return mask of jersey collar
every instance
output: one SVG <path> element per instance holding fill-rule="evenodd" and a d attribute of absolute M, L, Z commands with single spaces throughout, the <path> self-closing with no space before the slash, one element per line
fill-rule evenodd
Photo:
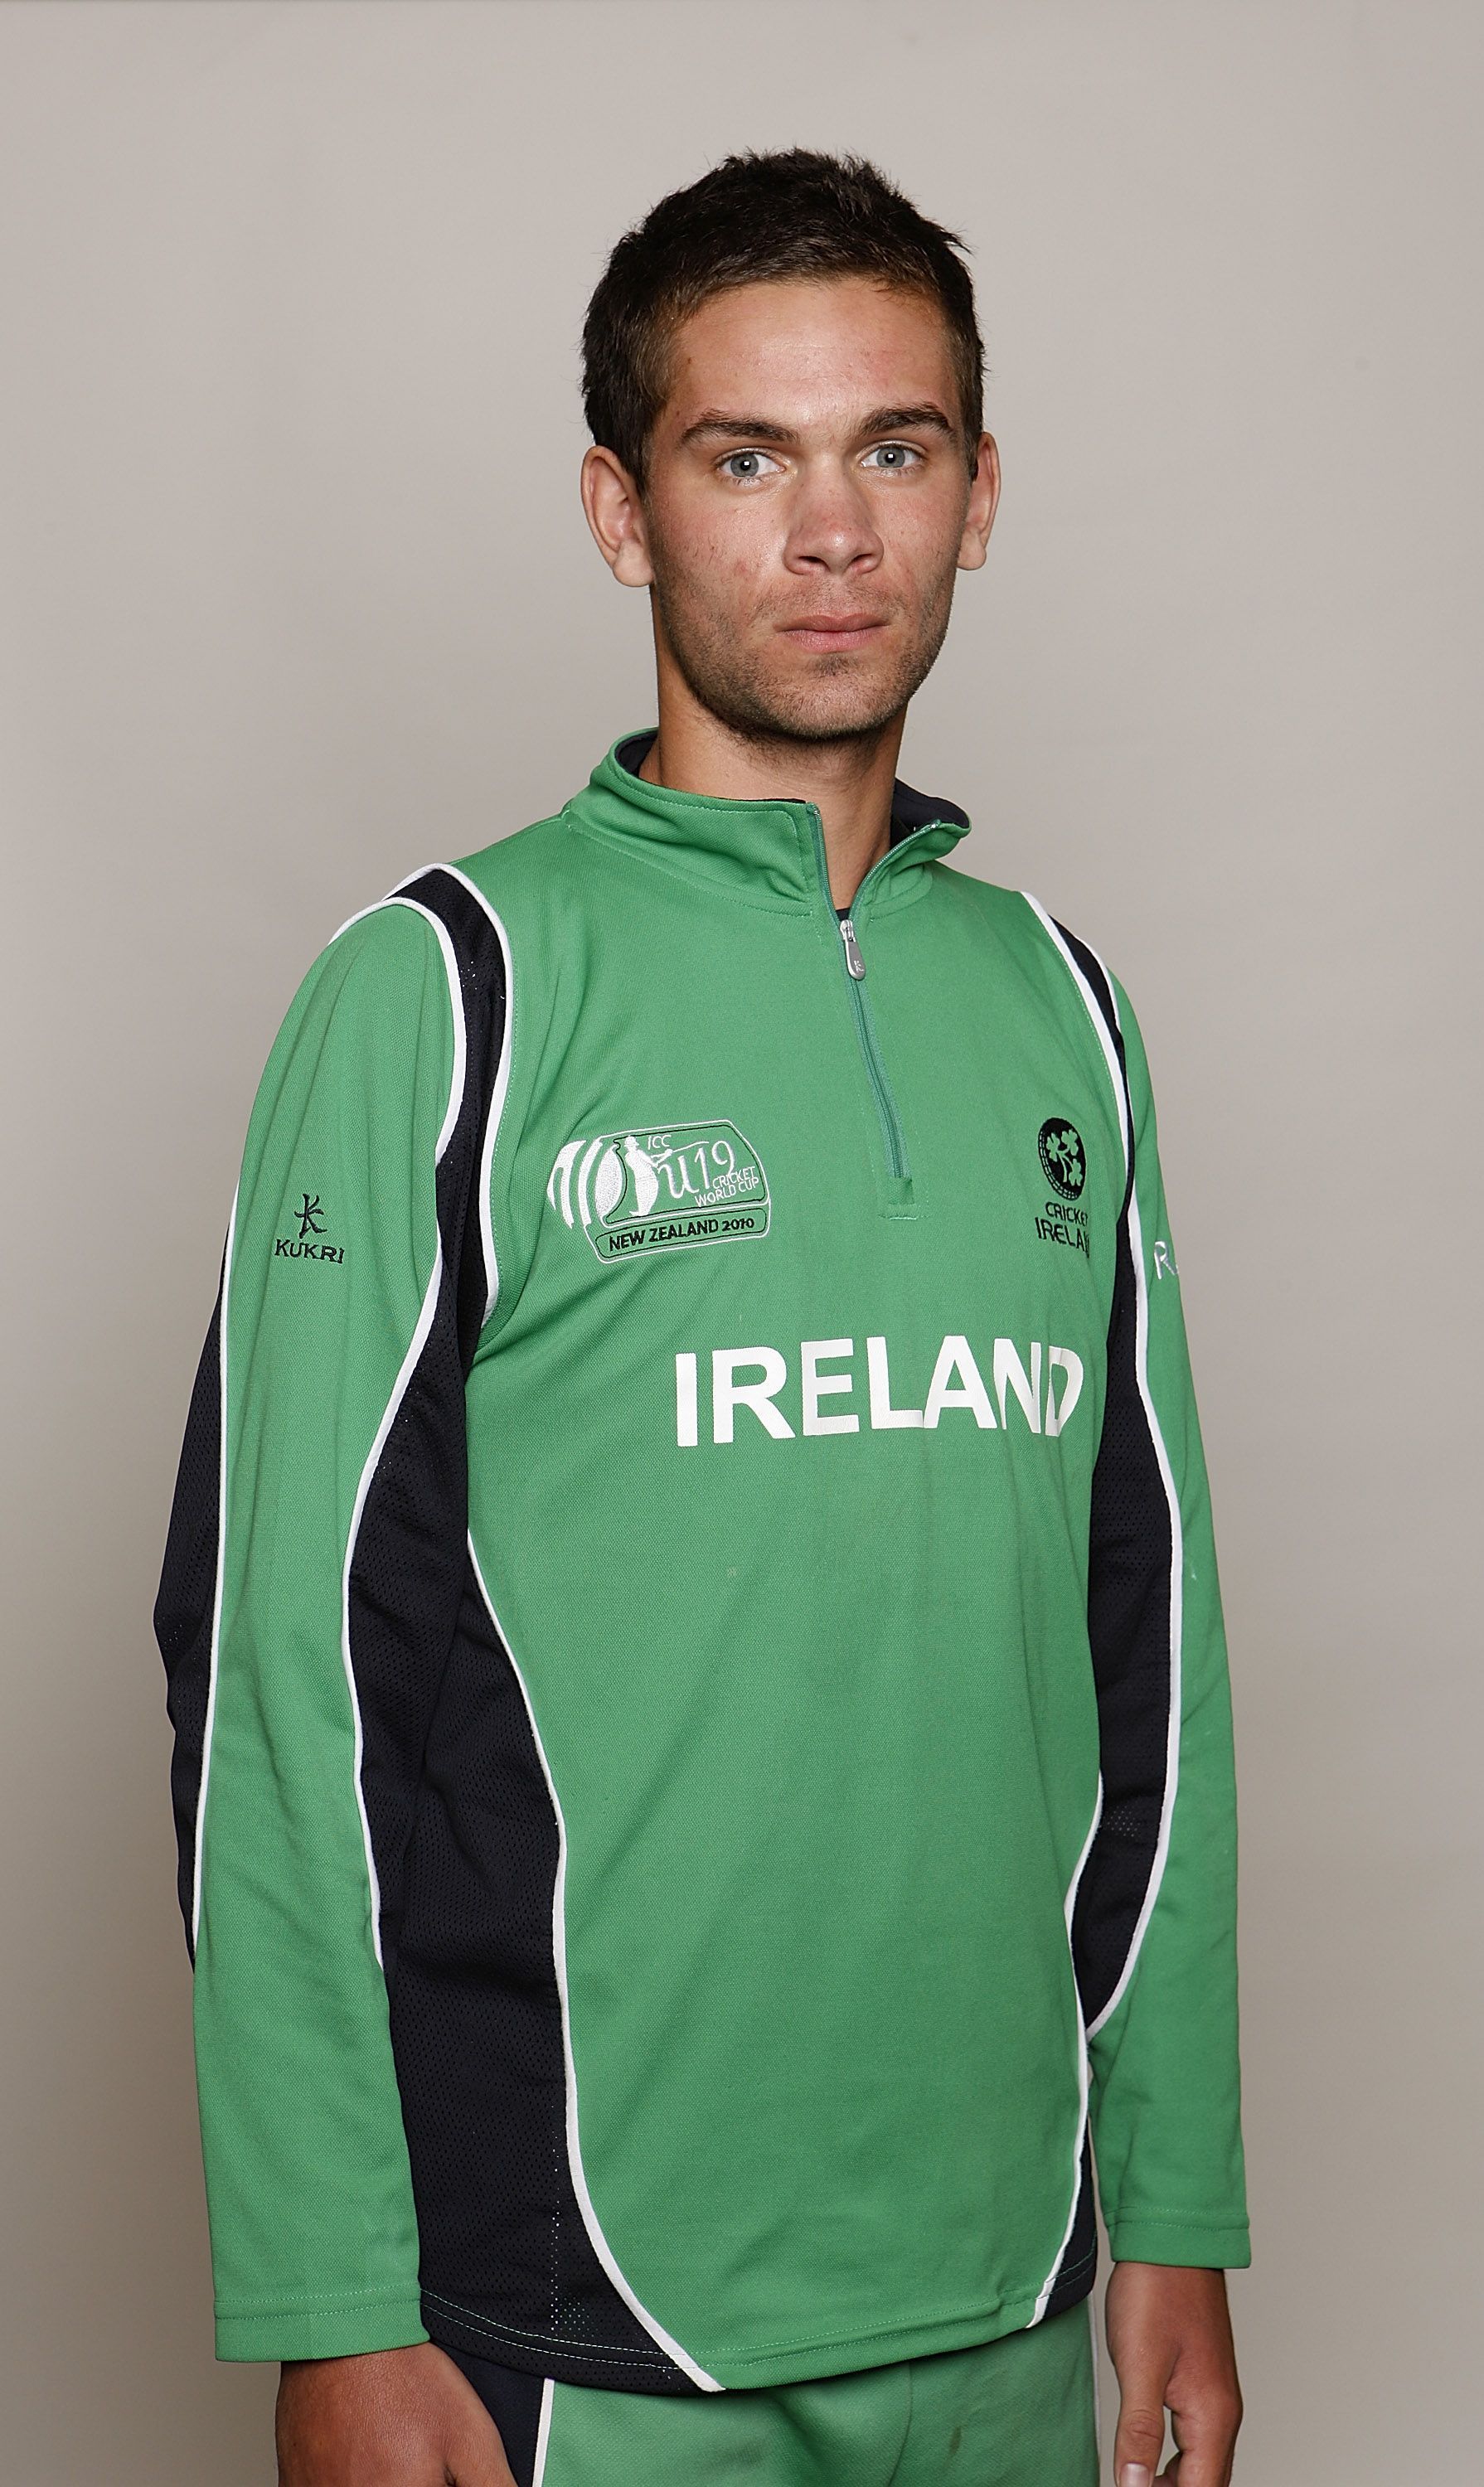
<path fill-rule="evenodd" d="M 804 800 L 706 797 L 652 784 L 635 773 L 654 739 L 654 728 L 616 741 L 568 809 L 585 829 L 651 851 L 653 860 L 752 904 L 779 906 L 818 905 L 821 897 L 817 811 Z M 893 788 L 891 844 L 879 868 L 882 905 L 920 893 L 923 866 L 949 852 L 970 827 L 967 816 L 956 805 L 919 794 L 899 780 Z"/>

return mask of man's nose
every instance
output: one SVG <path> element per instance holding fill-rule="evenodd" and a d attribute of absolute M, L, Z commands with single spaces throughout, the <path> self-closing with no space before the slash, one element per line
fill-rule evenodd
<path fill-rule="evenodd" d="M 882 558 L 882 544 L 873 522 L 866 496 L 848 471 L 832 465 L 806 470 L 801 478 L 789 530 L 785 560 L 790 570 L 844 575 L 855 569 L 873 570 Z"/>

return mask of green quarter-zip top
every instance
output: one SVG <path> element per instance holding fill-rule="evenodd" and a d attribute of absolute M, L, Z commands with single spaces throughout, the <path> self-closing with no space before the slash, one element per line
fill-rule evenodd
<path fill-rule="evenodd" d="M 261 1084 L 186 1436 L 156 1618 L 169 1676 L 182 1907 L 193 1950 L 198 2077 L 222 2356 L 295 2359 L 434 2340 L 567 2381 L 676 2393 L 781 2383 L 972 2344 L 1043 2320 L 1092 2286 L 1092 2155 L 1115 2255 L 1182 2264 L 1246 2261 L 1236 2060 L 1232 1742 L 1207 1492 L 1146 1066 L 1130 1005 L 1092 952 L 1029 901 L 955 868 L 965 815 L 897 787 L 891 843 L 840 918 L 812 805 L 700 798 L 644 781 L 644 735 L 616 745 L 559 816 L 409 880 L 340 931 L 299 989 Z"/>

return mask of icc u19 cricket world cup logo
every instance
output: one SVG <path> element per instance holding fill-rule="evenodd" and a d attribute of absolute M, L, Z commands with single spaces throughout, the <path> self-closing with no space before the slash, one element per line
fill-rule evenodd
<path fill-rule="evenodd" d="M 733 1122 L 717 1121 L 624 1130 L 568 1142 L 559 1153 L 548 1180 L 547 1197 L 569 1227 L 583 1229 L 600 1260 L 608 1263 L 636 1254 L 767 1235 L 770 1216 L 770 1191 L 760 1158 Z"/>

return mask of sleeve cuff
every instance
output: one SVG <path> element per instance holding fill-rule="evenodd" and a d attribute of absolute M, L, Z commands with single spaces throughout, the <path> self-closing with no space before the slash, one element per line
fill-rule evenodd
<path fill-rule="evenodd" d="M 1193 2222 L 1171 2216 L 1136 2216 L 1114 2220 L 1108 2226 L 1110 2251 L 1115 2261 L 1138 2261 L 1166 2266 L 1233 2269 L 1247 2268 L 1251 2259 L 1248 2226 L 1245 2218 L 1228 2222 Z"/>
<path fill-rule="evenodd" d="M 217 2312 L 215 2326 L 215 2355 L 220 2361 L 278 2361 L 348 2356 L 422 2343 L 430 2337 L 422 2322 L 419 2295 L 415 2292 L 396 2296 L 331 2299 L 308 2306 L 302 2303 L 238 2312 Z"/>

